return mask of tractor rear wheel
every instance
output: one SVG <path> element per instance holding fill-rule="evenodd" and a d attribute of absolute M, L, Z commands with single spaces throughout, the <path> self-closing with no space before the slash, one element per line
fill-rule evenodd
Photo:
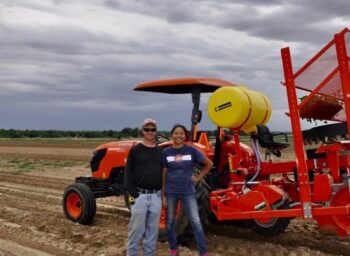
<path fill-rule="evenodd" d="M 290 221 L 290 218 L 272 218 L 267 222 L 261 222 L 257 220 L 256 219 L 252 220 L 251 224 L 254 231 L 255 231 L 259 234 L 265 236 L 275 236 L 281 234 L 287 227 Z M 279 209 L 285 209 L 289 208 L 287 203 L 286 203 L 279 207 Z"/>
<path fill-rule="evenodd" d="M 208 183 L 204 180 L 201 181 L 201 182 L 197 184 L 196 188 L 197 194 L 196 194 L 199 213 L 202 225 L 204 225 L 208 224 L 209 220 L 209 216 L 212 214 L 210 208 L 209 199 L 210 187 Z"/>
<path fill-rule="evenodd" d="M 85 225 L 90 224 L 94 217 L 96 212 L 96 202 L 91 190 L 86 184 L 80 183 L 74 183 L 67 187 L 64 192 L 63 199 L 63 203 L 62 201 L 64 213 L 66 218 L 74 222 Z"/>

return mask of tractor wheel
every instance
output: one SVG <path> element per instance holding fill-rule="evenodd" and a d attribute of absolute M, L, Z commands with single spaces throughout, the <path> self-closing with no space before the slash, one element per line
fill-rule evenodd
<path fill-rule="evenodd" d="M 339 190 L 336 193 L 332 198 L 331 201 L 331 206 L 335 207 L 340 206 L 346 206 L 350 204 L 349 188 L 348 187 L 344 187 Z M 342 233 L 346 233 L 350 232 L 350 219 L 349 214 L 341 214 L 337 215 L 333 215 L 332 218 L 336 225 L 337 225 L 337 229 L 341 228 L 342 232 Z"/>
<path fill-rule="evenodd" d="M 196 187 L 197 193 L 196 195 L 197 199 L 199 214 L 201 221 L 202 225 L 204 225 L 208 224 L 209 220 L 209 216 L 212 214 L 210 208 L 209 199 L 210 187 L 206 181 L 204 180 L 203 180 L 199 183 L 198 183 Z"/>
<path fill-rule="evenodd" d="M 63 199 L 63 207 L 64 213 L 66 218 L 75 222 L 85 225 L 90 224 L 94 217 L 96 212 L 96 202 L 91 190 L 86 184 L 80 183 L 74 183 L 67 187 L 64 192 Z"/>
<path fill-rule="evenodd" d="M 275 236 L 281 234 L 287 227 L 290 221 L 290 218 L 271 218 L 268 222 L 264 223 L 254 219 L 251 223 L 253 230 L 257 232 L 259 234 L 265 236 Z M 289 208 L 287 203 L 285 203 L 285 204 L 279 207 L 279 209 L 285 209 Z"/>

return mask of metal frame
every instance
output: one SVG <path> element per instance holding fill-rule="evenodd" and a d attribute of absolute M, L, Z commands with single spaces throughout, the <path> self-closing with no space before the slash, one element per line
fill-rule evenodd
<path fill-rule="evenodd" d="M 345 33 L 349 32 L 349 30 L 345 29 L 343 31 L 335 35 L 334 39 L 297 72 L 293 74 L 292 62 L 289 47 L 281 49 L 281 53 L 287 94 L 288 97 L 291 125 L 294 138 L 294 144 L 297 162 L 296 163 L 297 171 L 299 179 L 300 197 L 303 208 L 304 218 L 315 216 L 325 216 L 343 214 L 349 215 L 350 205 L 334 207 L 327 207 L 317 208 L 311 204 L 310 184 L 309 184 L 307 172 L 307 165 L 304 152 L 303 137 L 301 131 L 299 109 L 305 102 L 299 105 L 298 105 L 296 93 L 295 79 L 299 75 L 330 47 L 335 44 L 337 55 L 338 67 L 326 77 L 326 79 L 311 92 L 311 96 L 318 92 L 321 87 L 339 70 L 341 80 L 341 84 L 344 97 L 344 103 L 346 115 L 348 131 L 350 131 L 350 82 L 349 59 L 346 49 L 345 38 Z M 336 162 L 340 159 L 332 157 L 339 151 L 332 151 L 327 154 L 332 154 L 329 160 L 333 159 L 335 165 L 340 166 Z M 297 212 L 289 213 L 297 215 Z"/>

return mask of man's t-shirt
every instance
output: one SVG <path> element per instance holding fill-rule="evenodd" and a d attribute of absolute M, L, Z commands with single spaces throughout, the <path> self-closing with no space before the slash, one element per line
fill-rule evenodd
<path fill-rule="evenodd" d="M 125 185 L 128 192 L 134 197 L 138 197 L 137 188 L 153 190 L 160 190 L 162 186 L 162 172 L 161 174 L 162 166 L 162 148 L 158 147 L 148 147 L 140 143 L 130 149 L 125 169 Z"/>
<path fill-rule="evenodd" d="M 167 168 L 166 186 L 165 191 L 166 193 L 185 194 L 192 194 L 196 192 L 195 188 L 195 184 L 191 181 L 191 177 L 195 172 L 194 164 L 197 163 L 198 164 L 204 162 L 205 157 L 200 151 L 193 147 L 186 145 L 178 149 L 171 147 L 164 149 L 162 157 L 163 161 L 163 167 Z"/>

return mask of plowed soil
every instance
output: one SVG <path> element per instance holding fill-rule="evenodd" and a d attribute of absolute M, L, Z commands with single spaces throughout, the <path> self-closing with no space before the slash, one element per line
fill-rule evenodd
<path fill-rule="evenodd" d="M 61 143 L 49 141 L 7 141 L 0 141 L 0 255 L 36 255 L 40 256 L 49 255 L 126 255 L 127 227 L 130 215 L 124 204 L 123 199 L 118 197 L 97 199 L 97 212 L 92 224 L 88 226 L 79 225 L 65 219 L 62 209 L 62 196 L 65 188 L 74 181 L 75 176 L 89 176 L 90 172 L 88 163 L 90 155 L 94 148 L 102 142 L 97 141 L 93 142 L 70 141 Z M 284 234 L 271 238 L 261 237 L 249 229 L 242 227 L 223 225 L 210 225 L 207 229 L 207 239 L 210 255 L 266 255 L 301 256 L 314 255 L 350 255 L 350 239 L 338 237 L 320 230 L 315 222 L 298 219 L 293 219 Z M 198 255 L 195 244 L 191 242 L 180 247 L 180 255 Z M 158 255 L 167 255 L 167 243 L 157 243 Z"/>

